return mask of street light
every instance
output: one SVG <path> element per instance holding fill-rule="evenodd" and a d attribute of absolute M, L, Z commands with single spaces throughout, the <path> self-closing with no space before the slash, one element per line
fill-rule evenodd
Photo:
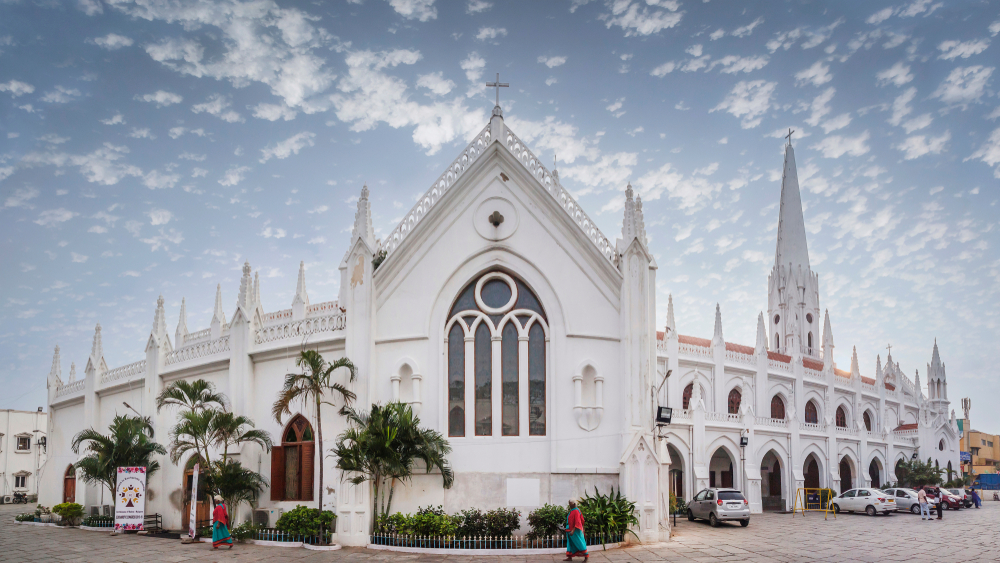
<path fill-rule="evenodd" d="M 746 496 L 748 495 L 745 469 L 745 448 L 749 442 L 749 438 L 743 434 L 744 430 L 741 430 L 740 436 L 741 458 L 742 493 Z"/>
<path fill-rule="evenodd" d="M 123 401 L 123 405 L 134 412 L 141 418 L 143 416 L 126 402 L 124 401 Z"/>

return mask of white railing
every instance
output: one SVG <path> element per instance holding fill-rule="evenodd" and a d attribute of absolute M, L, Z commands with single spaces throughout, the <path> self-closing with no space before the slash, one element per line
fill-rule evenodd
<path fill-rule="evenodd" d="M 898 438 L 902 438 L 917 437 L 918 433 L 918 429 L 910 429 L 906 430 L 894 430 L 893 435 Z"/>
<path fill-rule="evenodd" d="M 113 369 L 105 373 L 102 378 L 102 383 L 107 384 L 115 381 L 131 379 L 131 378 L 145 373 L 146 364 L 146 360 L 143 360 Z"/>
<path fill-rule="evenodd" d="M 666 339 L 662 340 L 657 340 L 656 347 L 657 351 L 662 353 L 666 353 L 667 351 L 667 346 Z"/>
<path fill-rule="evenodd" d="M 822 372 L 812 369 L 808 368 L 804 368 L 804 375 L 809 378 L 817 380 L 823 380 L 824 378 Z"/>
<path fill-rule="evenodd" d="M 682 409 L 676 410 L 672 413 L 672 419 L 688 420 L 692 419 L 692 413 L 690 409 Z"/>
<path fill-rule="evenodd" d="M 56 396 L 60 397 L 76 393 L 84 390 L 85 380 L 81 379 L 73 382 L 65 384 L 59 387 L 56 392 Z"/>
<path fill-rule="evenodd" d="M 555 199 L 578 225 L 582 228 L 586 235 L 606 258 L 614 263 L 616 259 L 616 252 L 614 247 L 603 234 L 567 190 L 554 180 L 552 176 L 536 157 L 517 136 L 507 129 L 505 146 L 528 170 Z"/>
<path fill-rule="evenodd" d="M 768 358 L 768 364 L 769 368 L 776 371 L 782 371 L 787 372 L 791 371 L 791 367 L 789 363 L 782 362 L 778 360 Z"/>
<path fill-rule="evenodd" d="M 268 324 L 277 323 L 287 319 L 292 319 L 292 309 L 286 309 L 267 313 L 263 316 L 263 320 L 264 324 Z"/>
<path fill-rule="evenodd" d="M 207 328 L 196 332 L 190 333 L 185 337 L 184 342 L 184 347 L 193 345 L 203 341 L 211 340 L 211 328 Z"/>
<path fill-rule="evenodd" d="M 684 354 L 697 355 L 707 357 L 712 357 L 712 349 L 709 347 L 704 347 L 687 343 L 679 343 L 678 348 L 678 354 Z"/>
<path fill-rule="evenodd" d="M 767 417 L 762 417 L 758 416 L 754 418 L 757 425 L 770 427 L 781 428 L 788 428 L 788 421 L 784 419 L 778 419 Z"/>
<path fill-rule="evenodd" d="M 394 230 L 383 240 L 382 247 L 389 256 L 393 252 L 433 206 L 469 167 L 473 163 L 479 158 L 488 147 L 492 140 L 489 123 L 485 128 L 479 133 L 465 150 L 452 163 L 425 194 L 418 201 Z"/>
<path fill-rule="evenodd" d="M 804 431 L 821 432 L 825 433 L 827 430 L 827 425 L 824 423 L 801 423 L 800 429 Z"/>
<path fill-rule="evenodd" d="M 750 365 L 756 365 L 756 356 L 736 351 L 726 350 L 725 357 L 726 360 L 734 363 Z"/>
<path fill-rule="evenodd" d="M 206 342 L 185 347 L 168 353 L 165 359 L 165 365 L 170 365 L 176 363 L 209 356 L 229 351 L 230 347 L 229 338 L 228 334 L 217 339 Z"/>
<path fill-rule="evenodd" d="M 839 434 L 844 434 L 853 436 L 857 436 L 859 432 L 855 428 L 836 426 L 836 432 Z"/>
<path fill-rule="evenodd" d="M 887 439 L 887 435 L 885 432 L 877 431 L 866 431 L 869 439 L 878 440 L 883 441 Z"/>
<path fill-rule="evenodd" d="M 256 332 L 255 343 L 260 344 L 287 338 L 300 338 L 311 334 L 343 330 L 346 325 L 346 313 L 340 312 L 330 315 L 304 319 L 261 328 Z"/>
<path fill-rule="evenodd" d="M 874 384 L 870 384 L 863 381 L 861 383 L 861 388 L 865 391 L 867 391 L 873 393 L 877 393 L 877 389 L 875 385 Z"/>
<path fill-rule="evenodd" d="M 741 414 L 731 414 L 723 412 L 705 412 L 705 421 L 720 422 L 737 423 L 741 422 Z"/>
<path fill-rule="evenodd" d="M 311 305 L 306 308 L 306 316 L 318 316 L 330 314 L 340 311 L 340 309 L 337 301 L 329 301 Z"/>

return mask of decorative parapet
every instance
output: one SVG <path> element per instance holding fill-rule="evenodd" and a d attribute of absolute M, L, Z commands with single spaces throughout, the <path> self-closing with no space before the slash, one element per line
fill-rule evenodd
<path fill-rule="evenodd" d="M 399 245 L 441 197 L 483 153 L 489 145 L 492 139 L 489 125 L 487 125 L 434 183 L 430 189 L 423 195 L 395 229 L 384 240 L 382 247 L 388 258 Z"/>
<path fill-rule="evenodd" d="M 836 432 L 839 434 L 844 434 L 852 436 L 858 436 L 858 430 L 855 428 L 836 426 Z"/>
<path fill-rule="evenodd" d="M 657 340 L 656 343 L 656 347 L 657 351 L 665 354 L 667 351 L 667 344 L 666 339 L 662 339 L 664 340 Z"/>
<path fill-rule="evenodd" d="M 782 361 L 769 358 L 768 361 L 768 365 L 769 369 L 777 371 L 786 372 L 791 372 L 791 367 L 789 363 L 782 362 Z"/>
<path fill-rule="evenodd" d="M 888 435 L 886 432 L 876 431 L 866 431 L 868 438 L 873 440 L 884 441 L 887 439 Z"/>
<path fill-rule="evenodd" d="M 819 371 L 808 368 L 804 368 L 804 373 L 805 377 L 815 380 L 820 381 L 824 380 L 823 374 Z"/>
<path fill-rule="evenodd" d="M 101 381 L 104 385 L 122 380 L 127 380 L 140 375 L 144 375 L 146 368 L 146 360 L 143 360 L 109 370 L 103 376 Z"/>
<path fill-rule="evenodd" d="M 870 384 L 866 382 L 862 381 L 861 386 L 862 390 L 872 393 L 877 394 L 878 392 L 876 387 L 874 384 Z"/>
<path fill-rule="evenodd" d="M 711 348 L 696 345 L 692 344 L 679 342 L 678 347 L 679 355 L 682 354 L 701 356 L 708 358 L 712 358 L 712 352 Z"/>
<path fill-rule="evenodd" d="M 731 414 L 723 412 L 705 412 L 705 421 L 718 422 L 740 423 L 741 421 L 742 415 L 738 414 Z"/>
<path fill-rule="evenodd" d="M 677 410 L 672 413 L 672 419 L 688 420 L 692 420 L 692 414 L 690 409 L 680 409 L 682 410 Z"/>
<path fill-rule="evenodd" d="M 578 225 L 606 258 L 613 263 L 616 261 L 616 250 L 567 190 L 554 180 L 551 174 L 517 136 L 507 129 L 505 143 L 507 148 L 529 171 L 555 199 Z"/>
<path fill-rule="evenodd" d="M 59 387 L 56 392 L 56 397 L 61 397 L 84 391 L 85 382 L 84 378 L 70 383 L 68 383 Z"/>
<path fill-rule="evenodd" d="M 725 359 L 730 362 L 739 364 L 752 365 L 756 365 L 756 356 L 753 355 L 727 349 L 725 353 Z"/>
<path fill-rule="evenodd" d="M 204 357 L 228 351 L 230 350 L 229 335 L 225 335 L 217 339 L 204 342 L 182 348 L 171 352 L 166 355 L 165 361 L 165 365 L 171 365 L 175 363 L 181 362 Z"/>
<path fill-rule="evenodd" d="M 756 416 L 755 421 L 756 425 L 767 427 L 781 428 L 786 429 L 788 428 L 788 421 L 784 419 L 776 419 L 768 417 L 764 417 Z"/>
<path fill-rule="evenodd" d="M 826 433 L 827 431 L 827 425 L 824 423 L 820 424 L 816 423 L 800 423 L 800 429 L 804 431 L 808 431 Z"/>
<path fill-rule="evenodd" d="M 292 318 L 292 309 L 284 309 L 286 310 L 275 311 L 270 313 L 266 313 L 263 317 L 263 323 L 266 325 L 277 323 Z"/>
<path fill-rule="evenodd" d="M 184 347 L 191 346 L 211 339 L 211 329 L 209 328 L 197 332 L 189 333 L 184 340 Z"/>
<path fill-rule="evenodd" d="M 319 316 L 324 316 L 341 312 L 341 310 L 337 301 L 329 301 L 311 305 L 306 308 L 306 317 Z"/>
<path fill-rule="evenodd" d="M 258 330 L 255 337 L 255 343 L 261 344 L 287 338 L 302 337 L 312 334 L 342 330 L 346 327 L 346 313 L 339 312 L 334 314 L 295 321 L 264 327 Z"/>

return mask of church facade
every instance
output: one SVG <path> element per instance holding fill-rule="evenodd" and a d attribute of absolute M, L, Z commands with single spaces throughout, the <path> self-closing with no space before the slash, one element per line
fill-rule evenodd
<path fill-rule="evenodd" d="M 760 316 L 756 347 L 725 343 L 719 310 L 712 340 L 678 335 L 671 302 L 664 331 L 656 328 L 656 263 L 647 244 L 641 202 L 628 186 L 621 235 L 613 244 L 507 125 L 498 106 L 486 126 L 385 239 L 374 238 L 367 186 L 362 190 L 348 247 L 340 264 L 340 292 L 335 302 L 311 303 L 302 266 L 291 308 L 266 312 L 260 300 L 260 282 L 245 263 L 235 309 L 227 320 L 220 286 L 210 327 L 189 333 L 183 303 L 174 337 L 168 334 L 163 298 L 158 300 L 143 360 L 112 369 L 105 364 L 99 324 L 82 379 L 63 381 L 57 357 L 49 376 L 49 465 L 39 502 L 55 504 L 64 497 L 63 480 L 79 457 L 70 447 L 73 434 L 88 426 L 104 432 L 114 415 L 130 412 L 125 405 L 153 418 L 157 441 L 167 443 L 177 412 L 169 408 L 156 411 L 155 398 L 172 381 L 205 379 L 230 398 L 232 410 L 269 431 L 276 447 L 269 453 L 254 445 L 242 446 L 236 457 L 271 481 L 258 503 L 273 525 L 279 511 L 313 503 L 322 489 L 325 508 L 336 511 L 338 542 L 348 546 L 368 543 L 371 505 L 367 486 L 351 485 L 328 453 L 346 423 L 333 407 L 304 405 L 280 423 L 271 417 L 271 405 L 301 349 L 316 349 L 330 360 L 346 356 L 358 367 L 358 379 L 349 384 L 360 406 L 399 400 L 410 404 L 423 423 L 448 437 L 455 484 L 444 490 L 440 475 L 419 474 L 394 497 L 393 508 L 405 512 L 440 503 L 449 513 L 470 507 L 531 509 L 614 487 L 637 503 L 641 541 L 668 539 L 669 492 L 687 499 L 709 485 L 745 487 L 754 510 L 790 504 L 794 488 L 814 484 L 836 488 L 891 481 L 895 462 L 916 452 L 958 468 L 957 427 L 948 414 L 947 385 L 936 347 L 928 373 L 930 398 L 889 357 L 872 379 L 861 376 L 856 356 L 850 372 L 836 368 L 828 316 L 820 345 L 818 278 L 810 271 L 792 149 L 787 147 L 776 265 L 770 280 L 769 323 Z M 161 513 L 166 528 L 186 527 L 192 458 L 173 464 L 165 455 L 159 471 L 150 477 L 147 513 Z M 109 493 L 78 480 L 73 497 L 86 507 L 111 503 Z M 658 428 L 653 420 L 657 405 L 674 407 L 672 424 Z M 326 443 L 316 445 L 316 416 L 322 417 Z M 324 483 L 314 467 L 324 463 Z M 747 436 L 745 455 L 738 444 Z"/>

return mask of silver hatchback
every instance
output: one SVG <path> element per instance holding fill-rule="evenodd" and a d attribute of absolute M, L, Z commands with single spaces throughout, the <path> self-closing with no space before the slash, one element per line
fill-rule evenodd
<path fill-rule="evenodd" d="M 747 499 L 738 490 L 726 488 L 710 488 L 700 491 L 688 505 L 688 520 L 693 521 L 697 518 L 707 519 L 712 526 L 718 526 L 719 522 L 730 520 L 738 520 L 743 528 L 750 524 L 750 511 Z"/>

